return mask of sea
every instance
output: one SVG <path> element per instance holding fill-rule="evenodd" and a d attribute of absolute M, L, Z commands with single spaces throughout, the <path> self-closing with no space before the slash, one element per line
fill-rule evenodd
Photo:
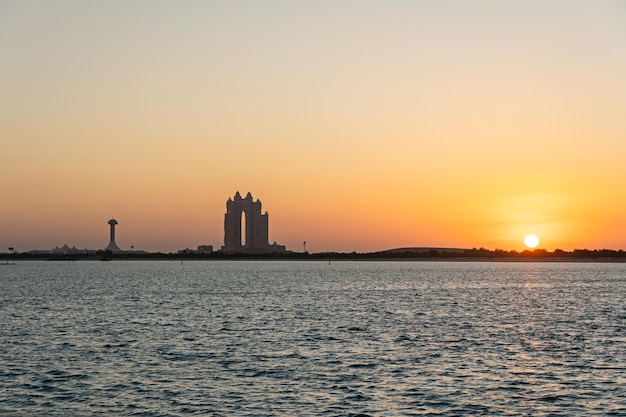
<path fill-rule="evenodd" d="M 0 267 L 0 416 L 343 416 L 626 416 L 626 263 L 284 261 L 115 261 L 22 261 Z"/>

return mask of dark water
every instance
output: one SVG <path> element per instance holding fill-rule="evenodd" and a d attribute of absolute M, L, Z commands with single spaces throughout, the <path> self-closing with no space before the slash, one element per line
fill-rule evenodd
<path fill-rule="evenodd" d="M 475 263 L 275 262 L 72 262 L 24 262 L 0 268 L 0 415 L 92 416 L 97 415 L 183 416 L 188 415 L 360 415 L 383 416 L 420 415 L 531 415 L 535 416 L 626 415 L 626 264 Z"/>

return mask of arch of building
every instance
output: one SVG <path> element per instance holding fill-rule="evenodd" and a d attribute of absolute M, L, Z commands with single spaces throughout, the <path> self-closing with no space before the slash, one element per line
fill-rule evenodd
<path fill-rule="evenodd" d="M 254 201 L 250 192 L 248 192 L 245 198 L 242 198 L 238 190 L 233 198 L 229 198 L 226 204 L 226 211 L 224 223 L 224 245 L 221 250 L 225 252 L 265 253 L 270 252 L 284 252 L 286 247 L 275 244 L 269 244 L 268 240 L 269 232 L 269 228 L 268 215 L 267 211 L 262 214 L 262 205 L 260 200 Z M 245 213 L 245 229 L 242 231 L 242 217 Z"/>

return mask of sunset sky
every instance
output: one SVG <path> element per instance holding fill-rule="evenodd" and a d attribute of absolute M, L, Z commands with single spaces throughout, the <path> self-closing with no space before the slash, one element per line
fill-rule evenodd
<path fill-rule="evenodd" d="M 372 251 L 411 246 L 425 246 L 524 250 L 524 235 L 535 233 L 544 249 L 626 249 L 626 2 L 621 0 L 489 1 L 347 1 L 0 1 L 0 253 L 13 245 L 19 252 L 64 245 L 101 250 L 108 244 L 108 219 L 118 219 L 117 242 L 120 247 L 169 252 L 202 244 L 222 246 L 225 202 L 238 191 L 259 198 L 269 213 L 270 239 L 300 252 L 304 240 L 309 251 Z"/>

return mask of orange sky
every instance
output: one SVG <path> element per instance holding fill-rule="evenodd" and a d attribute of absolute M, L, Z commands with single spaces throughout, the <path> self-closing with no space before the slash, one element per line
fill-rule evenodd
<path fill-rule="evenodd" d="M 64 245 L 100 249 L 108 243 L 108 219 L 118 219 L 117 243 L 123 248 L 169 251 L 205 244 L 222 245 L 225 202 L 238 191 L 259 198 L 270 215 L 270 239 L 298 251 L 306 239 L 308 251 L 370 251 L 409 246 L 479 247 L 522 250 L 525 234 L 537 233 L 543 249 L 626 249 L 626 116 L 626 8 L 622 1 L 428 2 L 388 1 L 296 2 L 83 2 L 7 1 L 0 3 L 0 252 L 12 245 L 19 250 L 44 249 Z"/>

